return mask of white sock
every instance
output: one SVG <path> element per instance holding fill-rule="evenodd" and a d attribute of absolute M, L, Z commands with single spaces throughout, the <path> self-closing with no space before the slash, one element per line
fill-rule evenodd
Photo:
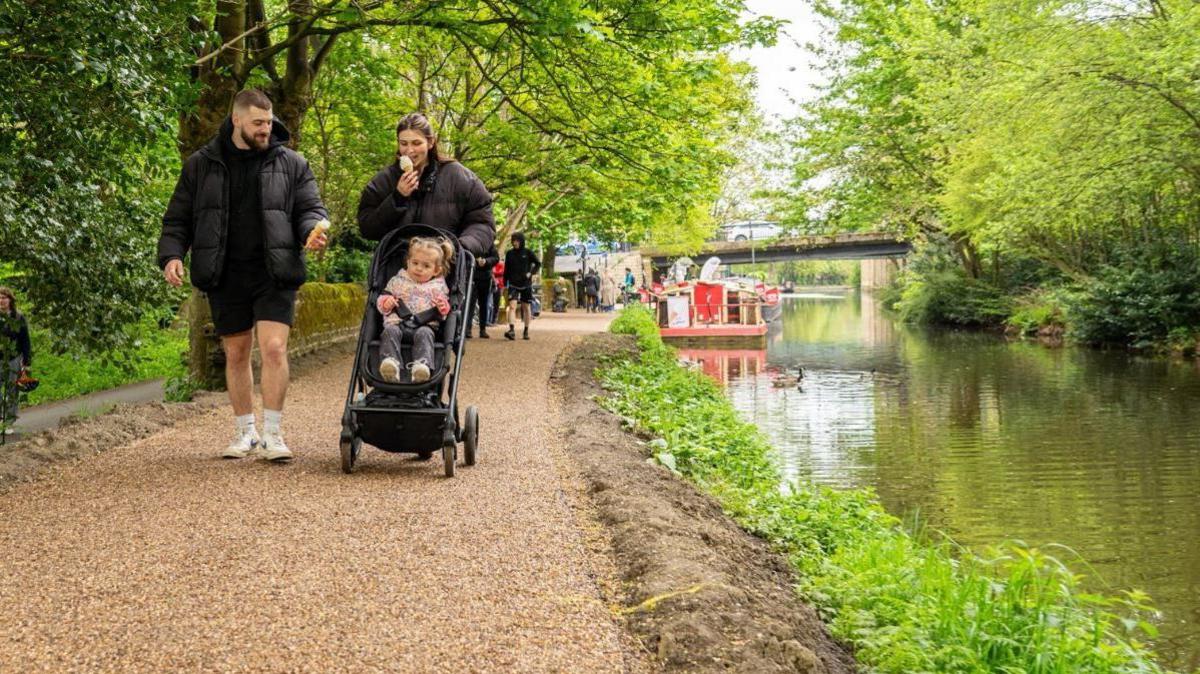
<path fill-rule="evenodd" d="M 278 434 L 280 430 L 282 411 L 278 410 L 274 410 L 264 409 L 263 413 L 264 423 L 264 433 Z"/>
<path fill-rule="evenodd" d="M 244 434 L 255 432 L 255 417 L 253 413 L 236 417 L 237 428 L 239 433 Z"/>

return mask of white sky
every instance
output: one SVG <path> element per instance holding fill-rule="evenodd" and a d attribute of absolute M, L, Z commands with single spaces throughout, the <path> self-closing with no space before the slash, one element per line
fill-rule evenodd
<path fill-rule="evenodd" d="M 782 29 L 775 47 L 734 51 L 733 57 L 748 61 L 758 72 L 757 102 L 766 119 L 793 117 L 797 111 L 797 104 L 816 98 L 815 86 L 824 80 L 822 74 L 814 68 L 816 64 L 811 54 L 803 48 L 805 44 L 818 42 L 822 30 L 807 0 L 745 0 L 749 13 L 756 16 L 770 16 L 789 21 Z"/>

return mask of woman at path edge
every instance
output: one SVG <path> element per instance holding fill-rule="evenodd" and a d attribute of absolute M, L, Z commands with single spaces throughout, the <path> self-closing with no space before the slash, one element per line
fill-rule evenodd
<path fill-rule="evenodd" d="M 26 319 L 17 309 L 15 297 L 11 290 L 6 287 L 0 287 L 0 385 L 3 389 L 0 393 L 0 414 L 3 418 L 5 434 L 14 434 L 12 426 L 18 415 L 19 393 L 16 387 L 16 381 L 23 370 L 31 365 L 31 343 Z"/>

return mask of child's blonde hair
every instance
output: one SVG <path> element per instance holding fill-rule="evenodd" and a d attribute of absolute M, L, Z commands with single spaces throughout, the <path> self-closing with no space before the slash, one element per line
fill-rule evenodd
<path fill-rule="evenodd" d="M 449 262 L 453 257 L 455 249 L 453 244 L 447 239 L 443 237 L 413 237 L 409 243 L 409 256 L 415 249 L 431 250 L 439 255 L 437 270 L 438 275 L 444 275 L 448 270 Z"/>

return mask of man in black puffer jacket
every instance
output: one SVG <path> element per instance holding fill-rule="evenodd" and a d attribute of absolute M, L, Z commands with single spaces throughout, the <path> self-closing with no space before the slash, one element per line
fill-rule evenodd
<path fill-rule="evenodd" d="M 167 281 L 178 287 L 183 281 L 183 258 L 191 251 L 191 281 L 195 287 L 207 293 L 215 327 L 225 351 L 227 388 L 237 422 L 237 436 L 221 455 L 227 458 L 243 458 L 258 447 L 259 456 L 274 461 L 289 461 L 293 454 L 283 441 L 280 422 L 288 381 L 287 342 L 295 311 L 296 291 L 307 280 L 303 248 L 320 249 L 327 243 L 323 232 L 308 238 L 327 216 L 312 171 L 304 158 L 286 146 L 291 134 L 271 113 L 272 102 L 258 90 L 246 90 L 235 96 L 232 114 L 209 143 L 187 158 L 163 219 L 162 233 L 158 245 L 158 260 Z M 263 431 L 261 441 L 256 430 L 252 405 L 253 378 L 250 356 L 255 327 L 262 359 Z"/>

